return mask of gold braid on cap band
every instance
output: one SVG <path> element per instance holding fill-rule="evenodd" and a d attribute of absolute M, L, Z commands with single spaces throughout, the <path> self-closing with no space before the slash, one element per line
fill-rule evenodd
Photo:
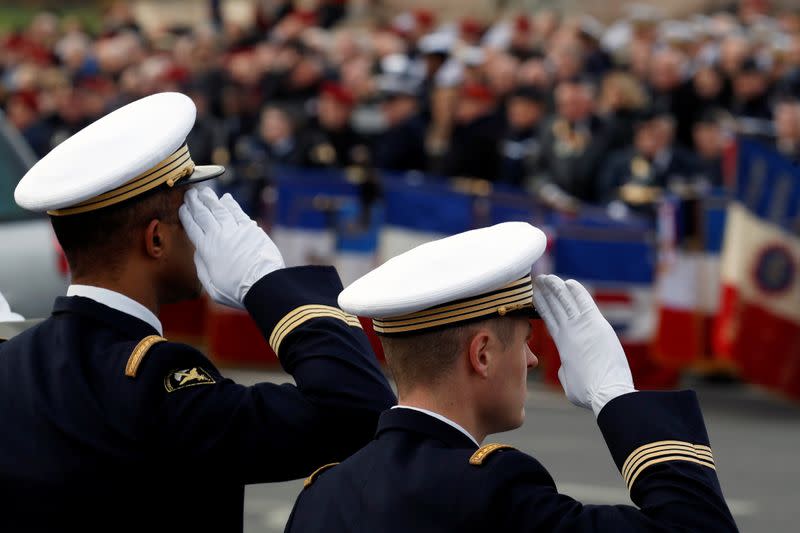
<path fill-rule="evenodd" d="M 528 308 L 533 309 L 532 288 L 532 277 L 528 275 L 496 290 L 453 302 L 451 302 L 416 312 L 391 318 L 373 319 L 373 326 L 376 333 L 383 336 L 400 335 L 418 331 L 444 327 L 495 315 L 504 316 L 508 313 Z"/>
<path fill-rule="evenodd" d="M 48 214 L 56 216 L 72 215 L 100 209 L 132 198 L 166 183 L 171 188 L 177 181 L 192 174 L 195 166 L 189 152 L 188 147 L 185 143 L 178 149 L 165 159 L 158 163 L 152 168 L 138 175 L 121 186 L 70 207 L 48 211 Z"/>

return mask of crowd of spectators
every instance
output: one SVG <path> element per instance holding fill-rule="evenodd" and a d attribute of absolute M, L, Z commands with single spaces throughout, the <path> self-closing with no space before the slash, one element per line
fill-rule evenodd
<path fill-rule="evenodd" d="M 498 14 L 497 20 L 438 20 L 433 11 L 414 10 L 384 18 L 353 16 L 345 0 L 304 1 L 302 11 L 289 1 L 255 2 L 251 24 L 223 20 L 218 2 L 210 2 L 208 22 L 201 25 L 140 25 L 125 2 L 113 4 L 104 15 L 99 32 L 89 32 L 75 19 L 42 12 L 29 25 L 0 36 L 0 107 L 40 156 L 91 121 L 124 104 L 156 91 L 175 90 L 191 95 L 198 108 L 197 123 L 188 140 L 195 162 L 227 165 L 224 185 L 240 191 L 249 210 L 258 210 L 259 194 L 276 164 L 321 167 L 369 166 L 394 171 L 417 171 L 433 175 L 474 178 L 525 190 L 557 208 L 573 209 L 581 205 L 622 203 L 632 207 L 652 201 L 667 189 L 680 194 L 726 184 L 722 156 L 735 134 L 757 137 L 800 162 L 800 11 L 772 11 L 767 0 L 743 0 L 729 10 L 669 21 L 653 7 L 633 6 L 627 16 L 605 26 L 589 15 L 563 16 L 552 10 Z"/>

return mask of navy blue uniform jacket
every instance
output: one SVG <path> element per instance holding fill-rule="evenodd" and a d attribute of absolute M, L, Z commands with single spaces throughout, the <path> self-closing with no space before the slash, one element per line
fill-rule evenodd
<path fill-rule="evenodd" d="M 57 298 L 51 318 L 0 345 L 0 520 L 0 531 L 242 531 L 244 484 L 303 478 L 322 464 L 347 457 L 373 436 L 380 412 L 394 403 L 394 397 L 356 318 L 336 308 L 336 298 L 342 287 L 336 272 L 328 267 L 304 267 L 279 270 L 257 281 L 244 300 L 247 309 L 279 355 L 283 368 L 293 375 L 297 385 L 261 383 L 247 388 L 225 378 L 203 354 L 186 344 L 156 342 L 142 356 L 133 378 L 129 375 L 141 340 L 158 334 L 149 324 L 84 297 Z"/>
<path fill-rule="evenodd" d="M 479 448 L 464 434 L 431 416 L 408 409 L 393 409 L 382 414 L 375 440 L 347 460 L 311 476 L 297 501 L 286 530 L 291 533 L 494 532 L 633 532 L 650 531 L 723 532 L 737 529 L 721 493 L 703 421 L 694 392 L 636 392 L 616 398 L 603 408 L 597 420 L 613 457 L 631 491 L 632 499 L 640 508 L 622 505 L 612 506 L 585 505 L 559 492 L 548 471 L 535 458 L 509 447 L 490 445 Z"/>

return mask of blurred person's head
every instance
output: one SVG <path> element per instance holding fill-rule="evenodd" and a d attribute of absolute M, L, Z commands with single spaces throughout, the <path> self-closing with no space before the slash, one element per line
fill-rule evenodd
<path fill-rule="evenodd" d="M 321 81 L 324 67 L 321 60 L 317 57 L 313 55 L 307 55 L 302 58 L 292 70 L 289 79 L 291 88 L 296 89 L 306 89 L 314 87 Z"/>
<path fill-rule="evenodd" d="M 516 80 L 519 85 L 535 86 L 543 90 L 550 88 L 552 81 L 552 77 L 544 58 L 534 57 L 523 61 L 519 66 L 516 73 Z"/>
<path fill-rule="evenodd" d="M 670 149 L 674 143 L 676 127 L 676 121 L 673 115 L 661 110 L 651 121 L 651 123 L 655 136 L 658 150 L 660 151 Z"/>
<path fill-rule="evenodd" d="M 9 120 L 12 125 L 19 130 L 22 131 L 28 128 L 38 121 L 38 109 L 35 95 L 32 93 L 21 93 L 11 95 L 6 102 L 6 113 Z"/>
<path fill-rule="evenodd" d="M 567 46 L 562 46 L 558 47 L 551 52 L 549 58 L 552 63 L 556 80 L 565 80 L 573 78 L 581 74 L 584 66 L 584 58 L 582 50 L 578 46 L 571 45 Z"/>
<path fill-rule="evenodd" d="M 769 15 L 772 4 L 771 0 L 740 0 L 738 13 L 739 17 L 744 23 L 749 24 L 755 22 L 758 18 Z"/>
<path fill-rule="evenodd" d="M 254 86 L 260 81 L 261 74 L 256 67 L 256 62 L 254 54 L 250 51 L 244 51 L 236 53 L 229 57 L 227 64 L 227 70 L 230 77 L 235 82 L 244 86 Z"/>
<path fill-rule="evenodd" d="M 653 51 L 652 44 L 648 41 L 643 41 L 632 41 L 629 46 L 628 55 L 629 71 L 642 81 L 649 81 Z"/>
<path fill-rule="evenodd" d="M 373 50 L 378 59 L 394 54 L 402 54 L 406 53 L 406 43 L 399 37 L 390 31 L 382 30 L 376 30 L 372 35 L 371 41 Z"/>
<path fill-rule="evenodd" d="M 783 98 L 778 101 L 775 107 L 774 114 L 776 136 L 779 144 L 784 141 L 800 142 L 800 97 L 795 98 Z"/>
<path fill-rule="evenodd" d="M 491 114 L 495 107 L 495 96 L 489 88 L 485 85 L 477 83 L 468 83 L 463 85 L 460 92 L 460 96 L 456 103 L 454 118 L 457 123 L 466 124 L 483 117 Z"/>
<path fill-rule="evenodd" d="M 673 49 L 658 50 L 653 56 L 651 63 L 649 80 L 651 85 L 656 91 L 663 92 L 671 91 L 677 88 L 683 83 L 686 66 L 686 59 L 685 55 L 678 51 Z"/>
<path fill-rule="evenodd" d="M 447 60 L 455 44 L 452 35 L 441 32 L 437 32 L 426 35 L 418 41 L 418 49 L 422 55 L 425 64 L 427 77 L 431 78 L 436 75 L 440 68 Z"/>
<path fill-rule="evenodd" d="M 588 119 L 593 113 L 594 101 L 594 89 L 592 85 L 586 81 L 582 80 L 568 80 L 558 84 L 555 93 L 556 108 L 559 116 L 571 122 L 577 122 Z"/>
<path fill-rule="evenodd" d="M 357 100 L 363 99 L 374 92 L 374 80 L 371 74 L 372 60 L 365 55 L 360 55 L 342 64 L 339 72 L 342 85 L 346 86 L 354 95 Z"/>
<path fill-rule="evenodd" d="M 693 144 L 695 152 L 704 160 L 717 160 L 722 156 L 726 142 L 725 134 L 721 124 L 721 118 L 719 112 L 715 110 L 704 112 L 693 126 L 692 130 Z"/>
<path fill-rule="evenodd" d="M 42 45 L 49 47 L 54 45 L 58 37 L 59 29 L 59 19 L 54 13 L 48 12 L 40 12 L 35 15 L 31 22 L 27 32 L 29 38 Z"/>
<path fill-rule="evenodd" d="M 696 70 L 692 81 L 695 93 L 702 98 L 708 100 L 716 98 L 722 93 L 724 86 L 724 79 L 722 74 L 718 69 L 713 66 L 702 66 Z"/>
<path fill-rule="evenodd" d="M 600 42 L 603 36 L 605 30 L 601 22 L 591 15 L 582 15 L 577 22 L 576 27 L 576 36 L 582 48 L 586 51 L 590 51 L 595 50 L 600 47 Z"/>
<path fill-rule="evenodd" d="M 648 96 L 642 84 L 636 77 L 629 73 L 620 71 L 616 71 L 608 74 L 603 78 L 600 91 L 599 104 L 600 108 L 611 113 L 622 111 L 633 111 L 642 109 L 648 104 Z"/>
<path fill-rule="evenodd" d="M 636 125 L 634 135 L 634 145 L 638 153 L 643 156 L 652 159 L 656 156 L 659 151 L 659 144 L 653 123 L 645 122 Z"/>
<path fill-rule="evenodd" d="M 85 78 L 76 88 L 77 92 L 77 98 L 82 102 L 84 116 L 89 120 L 93 121 L 99 118 L 108 111 L 108 105 L 112 96 L 115 94 L 116 90 L 115 84 L 110 80 L 102 77 Z"/>
<path fill-rule="evenodd" d="M 561 16 L 556 10 L 542 10 L 536 16 L 534 25 L 536 34 L 540 36 L 543 41 L 549 40 L 558 29 L 561 23 Z"/>
<path fill-rule="evenodd" d="M 545 114 L 546 108 L 546 102 L 545 93 L 534 87 L 520 87 L 510 94 L 508 100 L 506 110 L 506 116 L 508 123 L 512 130 L 523 131 L 534 127 L 541 122 Z"/>
<path fill-rule="evenodd" d="M 751 43 L 743 36 L 734 34 L 724 38 L 720 45 L 720 67 L 725 74 L 730 77 L 734 76 L 741 66 L 751 53 Z"/>
<path fill-rule="evenodd" d="M 485 69 L 488 84 L 493 93 L 501 98 L 510 93 L 514 88 L 516 84 L 516 76 L 519 65 L 519 61 L 511 55 L 503 53 L 499 53 L 492 56 L 486 64 Z"/>
<path fill-rule="evenodd" d="M 318 108 L 317 110 L 319 123 L 326 129 L 334 131 L 340 130 L 344 128 L 349 124 L 355 99 L 352 93 L 344 86 L 335 82 L 326 82 L 322 86 L 318 103 Z"/>
<path fill-rule="evenodd" d="M 417 115 L 419 108 L 418 95 L 414 84 L 400 77 L 389 76 L 385 76 L 378 81 L 381 100 L 381 110 L 385 121 L 388 127 L 393 127 L 403 123 Z"/>
<path fill-rule="evenodd" d="M 525 50 L 529 49 L 534 45 L 533 40 L 535 33 L 534 23 L 529 15 L 523 12 L 517 15 L 512 21 L 511 28 L 510 48 L 517 50 Z"/>
<path fill-rule="evenodd" d="M 331 46 L 328 52 L 328 57 L 331 63 L 335 65 L 340 65 L 356 57 L 362 53 L 362 48 L 357 35 L 352 29 L 342 29 L 337 31 L 333 34 Z"/>
<path fill-rule="evenodd" d="M 259 133 L 262 140 L 269 145 L 277 145 L 293 139 L 294 128 L 292 120 L 287 111 L 279 107 L 268 105 L 262 109 L 259 126 Z"/>
<path fill-rule="evenodd" d="M 462 18 L 459 24 L 459 36 L 462 41 L 470 45 L 478 45 L 485 29 L 482 23 L 475 18 L 467 16 L 467 17 Z"/>
<path fill-rule="evenodd" d="M 57 111 L 59 119 L 66 124 L 71 125 L 81 124 L 85 120 L 84 107 L 79 93 L 75 88 L 71 88 L 62 92 L 58 93 L 57 106 Z"/>
<path fill-rule="evenodd" d="M 733 78 L 733 93 L 735 98 L 740 101 L 747 102 L 755 100 L 764 97 L 769 86 L 769 81 L 767 73 L 755 58 L 749 57 L 741 64 L 740 68 Z"/>
<path fill-rule="evenodd" d="M 63 38 L 56 44 L 55 50 L 63 66 L 68 70 L 72 72 L 77 72 L 83 67 L 90 52 L 90 42 L 87 35 L 80 33 L 70 33 Z"/>

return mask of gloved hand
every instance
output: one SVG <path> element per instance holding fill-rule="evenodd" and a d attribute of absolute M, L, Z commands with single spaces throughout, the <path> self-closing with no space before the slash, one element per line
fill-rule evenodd
<path fill-rule="evenodd" d="M 568 398 L 575 405 L 586 408 L 591 408 L 596 417 L 609 401 L 623 394 L 635 391 L 627 359 L 620 343 L 611 326 L 603 316 L 586 289 L 575 280 L 564 281 L 553 275 L 543 275 L 536 278 L 533 294 L 535 304 L 557 346 L 561 361 L 558 376 Z"/>
<path fill-rule="evenodd" d="M 242 309 L 244 297 L 255 282 L 270 273 L 284 267 L 284 261 L 279 250 L 263 230 L 245 214 L 230 194 L 225 194 L 220 200 L 208 186 L 198 189 L 192 188 L 185 194 L 184 203 L 179 210 L 179 217 L 188 236 L 196 248 L 194 259 L 198 276 L 203 286 L 215 302 Z"/>

